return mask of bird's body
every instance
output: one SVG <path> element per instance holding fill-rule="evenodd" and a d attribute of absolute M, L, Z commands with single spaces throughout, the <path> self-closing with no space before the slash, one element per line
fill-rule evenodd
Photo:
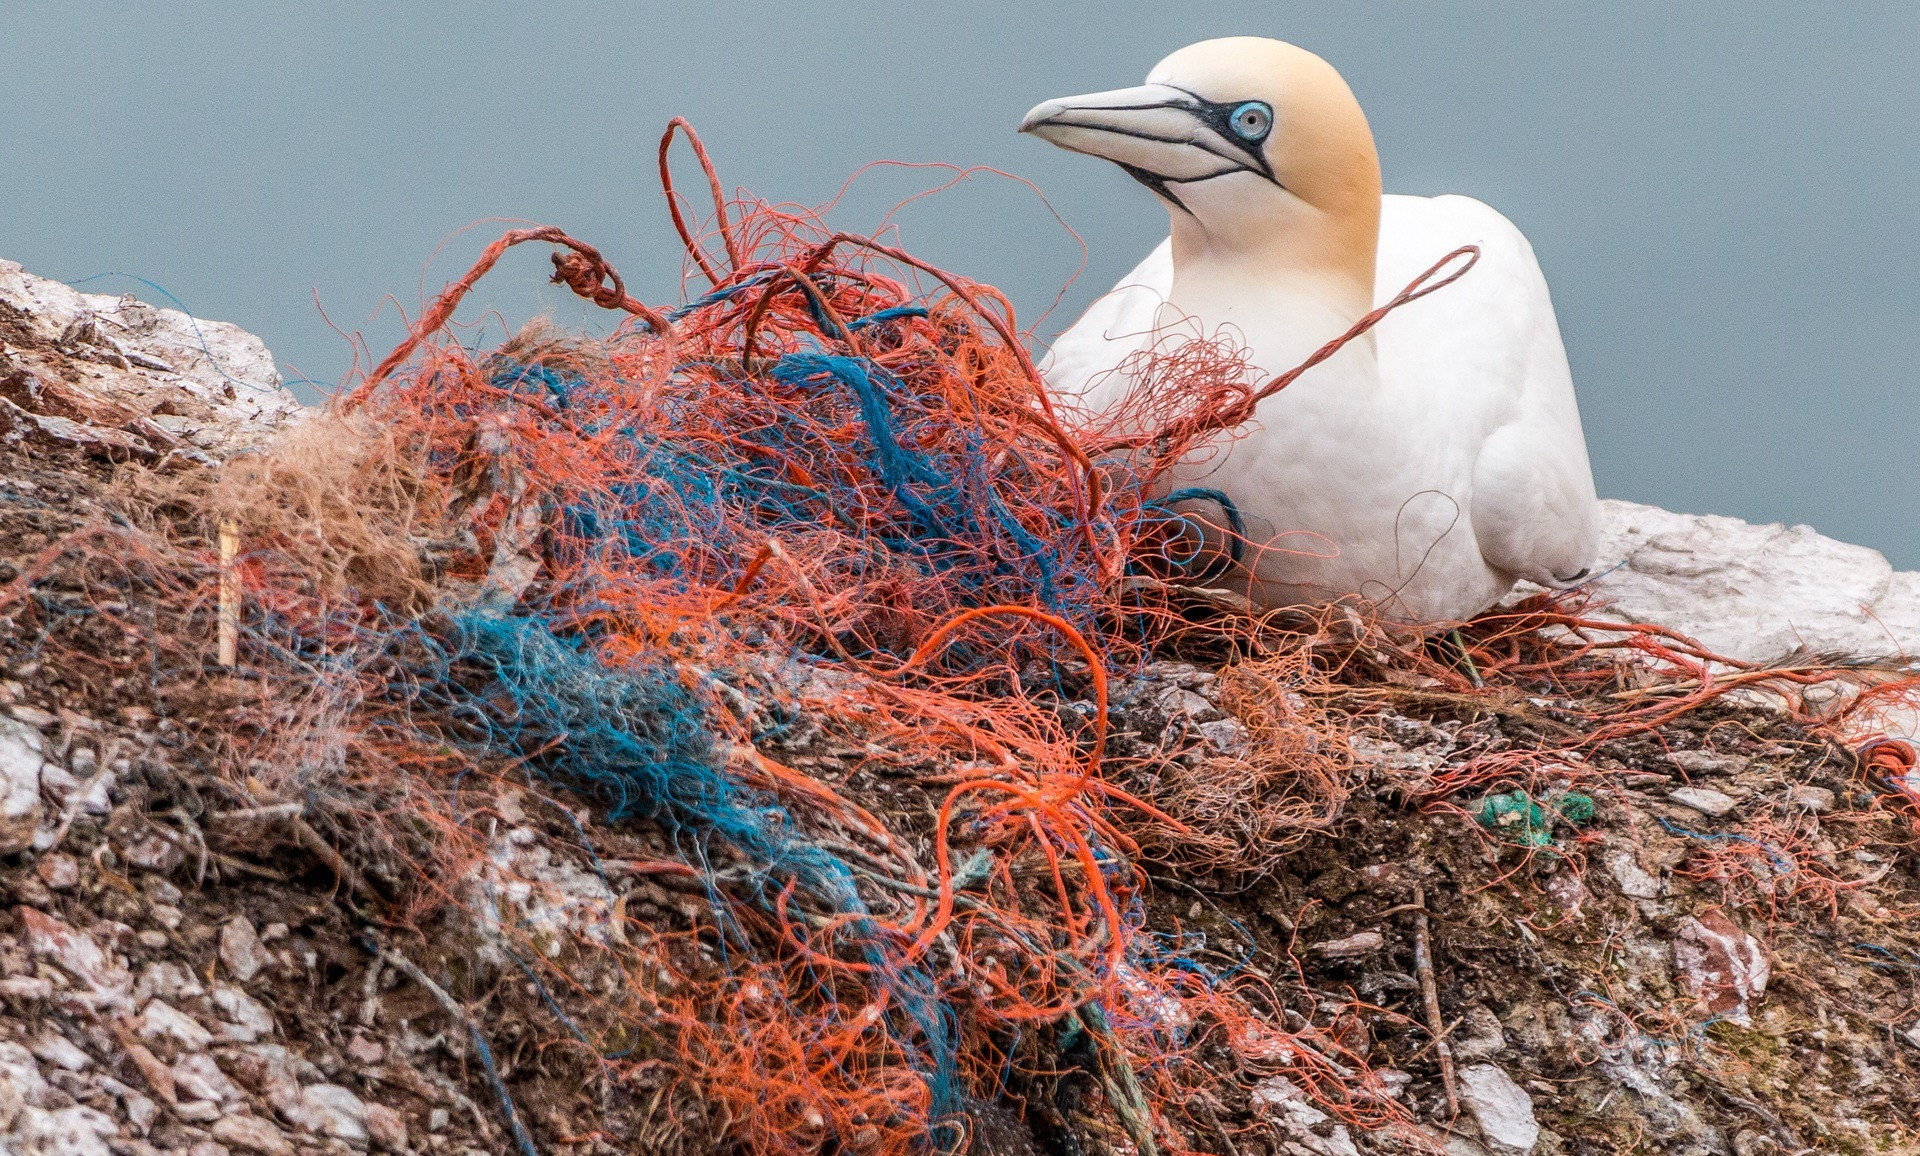
<path fill-rule="evenodd" d="M 1568 367 L 1544 278 L 1526 238 L 1500 214 L 1470 197 L 1381 197 L 1370 132 L 1344 83 L 1319 58 L 1276 41 L 1213 41 L 1168 58 L 1144 88 L 1057 103 L 1066 148 L 1112 155 L 1170 204 L 1173 235 L 1056 342 L 1044 370 L 1051 388 L 1092 411 L 1111 410 L 1135 384 L 1120 367 L 1135 350 L 1200 337 L 1242 345 L 1255 386 L 1296 365 L 1454 249 L 1472 243 L 1482 251 L 1472 272 L 1444 290 L 1406 305 L 1260 406 L 1253 422 L 1189 456 L 1163 485 L 1203 486 L 1225 492 L 1245 519 L 1246 565 L 1230 579 L 1270 607 L 1360 596 L 1396 619 L 1430 623 L 1462 620 L 1496 602 L 1520 579 L 1555 586 L 1585 574 L 1597 545 L 1597 506 Z M 1265 143 L 1257 162 L 1215 173 L 1236 142 L 1184 142 L 1167 106 L 1212 123 L 1259 106 L 1252 127 L 1293 134 L 1290 153 Z M 1186 170 L 1160 154 L 1174 147 L 1211 157 Z M 1161 120 L 1133 132 L 1143 105 Z M 1130 137 L 1117 151 L 1094 133 Z M 1154 107 L 1142 95 L 1154 90 L 1173 94 Z"/>

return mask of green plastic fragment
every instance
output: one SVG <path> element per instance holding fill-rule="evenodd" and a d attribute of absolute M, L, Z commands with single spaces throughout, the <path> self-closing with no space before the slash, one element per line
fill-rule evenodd
<path fill-rule="evenodd" d="M 1524 791 L 1516 790 L 1508 793 L 1490 796 L 1484 801 L 1478 819 L 1483 826 L 1503 833 L 1509 838 L 1522 845 L 1536 847 L 1548 844 L 1553 840 L 1546 812 Z"/>
<path fill-rule="evenodd" d="M 1477 818 L 1484 827 L 1499 831 L 1521 846 L 1542 847 L 1553 843 L 1552 827 L 1556 819 L 1575 827 L 1583 826 L 1592 821 L 1596 809 L 1592 797 L 1576 792 L 1562 792 L 1548 798 L 1545 809 L 1523 789 L 1486 797 Z"/>
<path fill-rule="evenodd" d="M 1549 803 L 1560 818 L 1577 827 L 1584 826 L 1592 821 L 1595 815 L 1595 802 L 1590 796 L 1576 792 L 1564 792 L 1550 798 Z"/>

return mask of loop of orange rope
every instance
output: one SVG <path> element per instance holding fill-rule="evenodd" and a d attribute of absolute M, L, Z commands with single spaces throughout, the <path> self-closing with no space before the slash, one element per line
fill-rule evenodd
<path fill-rule="evenodd" d="M 462 278 L 446 287 L 432 305 L 411 328 L 409 334 L 344 401 L 348 409 L 357 404 L 368 390 L 396 370 L 422 343 L 450 320 L 462 300 L 510 248 L 529 241 L 542 241 L 566 247 L 571 252 L 552 256 L 555 267 L 553 282 L 566 284 L 575 292 L 606 308 L 615 308 L 638 316 L 657 333 L 665 333 L 669 325 L 661 314 L 626 293 L 623 280 L 595 247 L 576 239 L 554 226 L 511 230 L 490 245 Z"/>
<path fill-rule="evenodd" d="M 677 116 L 670 120 L 658 146 L 659 175 L 674 225 L 687 251 L 709 281 L 716 288 L 727 279 L 713 265 L 683 216 L 673 182 L 669 160 L 669 151 L 676 132 L 684 133 L 706 177 L 715 209 L 718 228 L 731 270 L 736 274 L 745 261 L 732 232 L 724 190 L 710 156 L 696 132 L 685 118 Z"/>

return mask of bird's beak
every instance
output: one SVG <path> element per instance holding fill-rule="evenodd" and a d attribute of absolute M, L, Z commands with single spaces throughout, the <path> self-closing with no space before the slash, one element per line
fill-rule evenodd
<path fill-rule="evenodd" d="M 1032 134 L 1065 149 L 1110 160 L 1137 176 L 1161 182 L 1190 182 L 1253 168 L 1244 146 L 1230 140 L 1208 120 L 1208 108 L 1194 96 L 1168 85 L 1148 85 L 1046 101 L 1027 113 L 1018 131 Z"/>

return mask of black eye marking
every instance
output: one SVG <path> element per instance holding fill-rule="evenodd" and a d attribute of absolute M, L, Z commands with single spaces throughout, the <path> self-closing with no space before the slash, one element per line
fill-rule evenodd
<path fill-rule="evenodd" d="M 1210 101 L 1188 90 L 1168 85 L 1187 96 L 1192 103 L 1183 107 L 1244 156 L 1249 168 L 1283 188 L 1274 173 L 1262 147 L 1272 130 L 1275 118 L 1271 106 L 1262 101 Z"/>
<path fill-rule="evenodd" d="M 1191 213 L 1170 186 L 1168 178 L 1133 165 L 1121 164 L 1120 166 L 1125 173 L 1158 195 L 1190 215 Z"/>
<path fill-rule="evenodd" d="M 1137 131 L 1125 134 L 1172 144 L 1187 144 L 1213 154 L 1230 165 L 1217 172 L 1189 178 L 1176 178 L 1131 165 L 1121 164 L 1122 171 L 1180 210 L 1193 215 L 1172 186 L 1196 184 L 1235 172 L 1253 172 L 1284 190 L 1261 147 L 1273 129 L 1274 115 L 1271 106 L 1262 101 L 1216 102 L 1174 85 L 1167 85 L 1188 99 L 1141 107 L 1178 107 L 1196 118 L 1219 139 L 1218 145 L 1197 137 L 1182 142 Z"/>

